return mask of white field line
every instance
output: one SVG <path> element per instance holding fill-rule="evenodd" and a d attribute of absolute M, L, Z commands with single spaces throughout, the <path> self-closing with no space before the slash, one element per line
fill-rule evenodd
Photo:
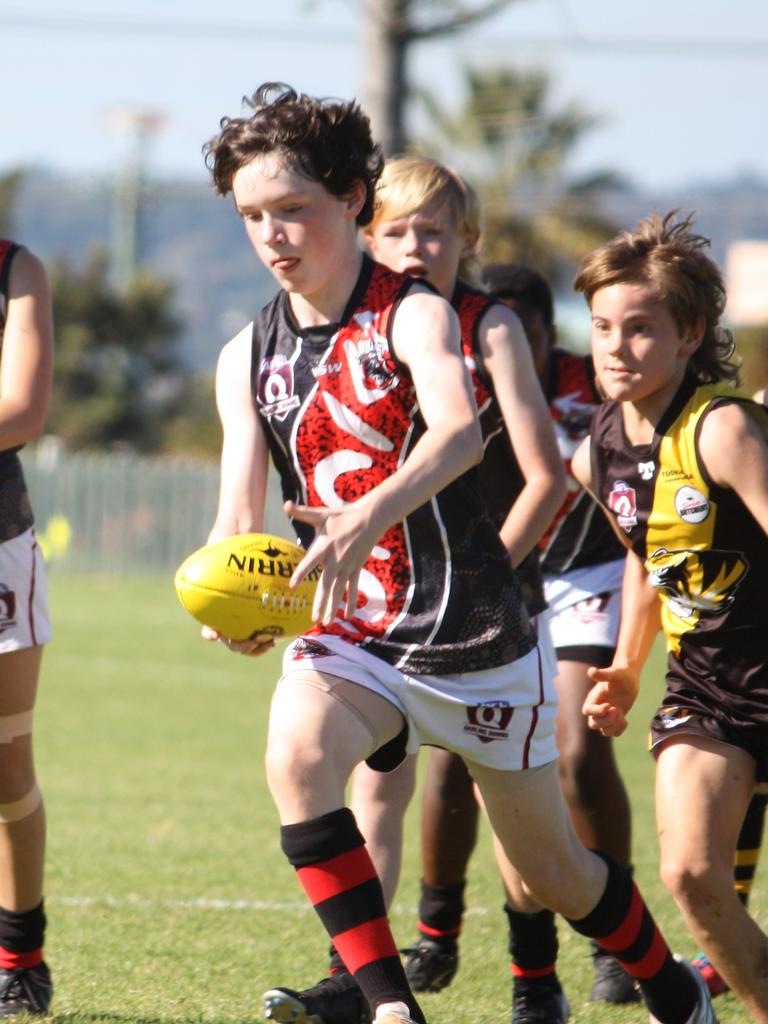
<path fill-rule="evenodd" d="M 276 912 L 309 912 L 313 909 L 306 901 L 300 900 L 287 901 L 235 900 L 215 899 L 200 897 L 195 899 L 173 900 L 159 900 L 135 896 L 117 897 L 61 896 L 51 895 L 46 897 L 46 904 L 74 907 L 105 907 L 117 909 L 163 909 L 178 910 Z M 393 916 L 413 916 L 413 909 L 404 905 L 395 905 L 389 913 Z M 488 912 L 487 908 L 475 906 L 467 909 L 464 915 L 483 915 Z"/>

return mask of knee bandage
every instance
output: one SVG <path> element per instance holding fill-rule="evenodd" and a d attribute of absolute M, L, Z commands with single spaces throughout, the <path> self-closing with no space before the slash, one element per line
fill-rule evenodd
<path fill-rule="evenodd" d="M 0 824 L 10 824 L 21 820 L 33 814 L 42 803 L 42 795 L 36 782 L 31 790 L 17 801 L 6 803 L 0 803 Z"/>
<path fill-rule="evenodd" d="M 33 714 L 32 709 L 10 715 L 0 716 L 0 744 L 10 743 L 18 737 L 32 733 Z"/>

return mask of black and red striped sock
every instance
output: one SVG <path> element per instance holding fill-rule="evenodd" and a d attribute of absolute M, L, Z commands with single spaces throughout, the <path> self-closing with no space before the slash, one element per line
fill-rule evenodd
<path fill-rule="evenodd" d="M 419 906 L 419 915 L 418 930 L 423 937 L 437 942 L 447 947 L 455 947 L 462 927 L 462 920 L 465 907 L 464 896 L 466 881 L 451 885 L 431 885 L 422 879 Z"/>
<path fill-rule="evenodd" d="M 594 909 L 585 918 L 567 921 L 577 932 L 594 940 L 618 960 L 629 974 L 637 980 L 649 1011 L 663 1024 L 686 1024 L 697 1005 L 698 994 L 695 982 L 686 968 L 675 961 L 666 942 L 632 879 L 630 871 L 599 851 L 595 851 L 608 865 L 608 875 L 604 892 Z"/>
<path fill-rule="evenodd" d="M 42 900 L 38 906 L 28 911 L 13 911 L 0 907 L 0 968 L 8 970 L 19 968 L 37 967 L 43 960 L 43 944 L 46 921 Z"/>
<path fill-rule="evenodd" d="M 511 959 L 511 971 L 514 979 L 542 981 L 555 990 L 560 990 L 560 985 L 556 975 L 556 965 L 558 950 L 558 941 L 554 913 L 546 909 L 533 913 L 520 913 L 505 904 L 504 908 L 509 924 L 509 951 Z"/>
<path fill-rule="evenodd" d="M 388 923 L 381 884 L 350 809 L 343 808 L 307 821 L 281 827 L 281 843 L 283 851 L 296 870 L 300 882 L 348 970 L 353 974 L 374 1011 L 381 1003 L 404 1002 L 409 1006 L 412 1018 L 423 1024 L 424 1018 L 412 994 Z"/>

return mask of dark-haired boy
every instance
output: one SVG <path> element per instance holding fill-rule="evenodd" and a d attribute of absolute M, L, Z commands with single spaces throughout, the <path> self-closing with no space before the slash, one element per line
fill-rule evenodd
<path fill-rule="evenodd" d="M 625 870 L 581 847 L 572 830 L 556 777 L 554 685 L 541 668 L 537 645 L 506 550 L 481 504 L 469 470 L 481 459 L 482 447 L 470 381 L 462 358 L 457 321 L 448 303 L 422 284 L 372 263 L 359 248 L 356 228 L 370 216 L 380 158 L 364 115 L 354 103 L 325 102 L 270 84 L 255 93 L 248 118 L 223 119 L 220 132 L 205 148 L 218 192 L 231 192 L 258 256 L 281 285 L 281 292 L 220 354 L 216 398 L 224 430 L 220 503 L 211 539 L 261 528 L 269 450 L 280 472 L 286 504 L 308 549 L 294 579 L 323 566 L 314 609 L 316 628 L 287 648 L 271 711 L 267 755 L 267 778 L 281 818 L 283 848 L 346 965 L 364 991 L 377 1024 L 421 1024 L 424 1015 L 410 992 L 386 918 L 381 886 L 343 795 L 350 772 L 362 759 L 385 771 L 422 743 L 444 746 L 465 756 L 505 850 L 539 898 L 567 915 L 578 930 L 609 943 L 640 979 L 648 1005 L 663 1024 L 708 1024 L 709 1000 L 692 971 L 674 960 Z M 302 1021 L 315 1014 L 289 993 L 269 1006 L 274 1019 Z M 254 655 L 264 648 L 257 640 L 228 646 Z"/>

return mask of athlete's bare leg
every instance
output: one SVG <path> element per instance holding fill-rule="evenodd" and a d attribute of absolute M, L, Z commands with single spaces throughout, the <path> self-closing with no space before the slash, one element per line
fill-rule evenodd
<path fill-rule="evenodd" d="M 607 875 L 605 862 L 585 849 L 573 827 L 559 785 L 556 761 L 543 767 L 523 772 L 504 772 L 473 764 L 468 765 L 477 784 L 494 831 L 508 859 L 520 874 L 525 891 L 540 903 L 570 918 L 578 919 L 585 916 L 594 908 L 603 892 Z"/>
<path fill-rule="evenodd" d="M 425 882 L 435 886 L 458 885 L 465 880 L 469 861 L 477 839 L 479 812 L 473 781 L 462 758 L 451 752 L 437 748 L 430 748 L 422 801 L 422 820 L 421 833 L 423 866 L 422 875 Z"/>
<path fill-rule="evenodd" d="M 602 850 L 621 864 L 629 865 L 631 856 L 631 822 L 629 801 L 614 755 L 613 740 L 589 728 L 582 711 L 584 701 L 593 684 L 587 675 L 588 665 L 573 661 L 559 661 L 557 683 L 559 698 L 557 738 L 558 743 L 560 781 L 577 833 L 586 847 Z"/>
<path fill-rule="evenodd" d="M 403 829 L 405 814 L 414 792 L 416 780 L 416 756 L 409 756 L 392 772 L 384 773 L 372 770 L 364 762 L 358 765 L 353 774 L 350 805 L 368 847 L 369 852 L 381 880 L 387 907 L 391 906 L 399 881 L 402 861 Z"/>
<path fill-rule="evenodd" d="M 375 692 L 355 683 L 307 670 L 299 681 L 293 676 L 279 684 L 272 699 L 266 760 L 268 783 L 284 825 L 317 817 L 345 806 L 345 788 L 355 766 L 384 744 L 398 735 L 404 723 L 403 716 L 396 706 Z"/>
<path fill-rule="evenodd" d="M 754 761 L 744 750 L 692 734 L 665 742 L 658 756 L 656 787 L 657 820 L 661 850 L 661 877 L 677 902 L 693 936 L 758 1024 L 768 1024 L 768 937 L 751 918 L 733 889 L 733 858 L 737 839 L 754 786 Z"/>
<path fill-rule="evenodd" d="M 45 851 L 45 815 L 42 802 L 35 795 L 32 813 L 22 815 L 18 820 L 4 821 L 0 824 L 0 906 L 13 911 L 26 911 L 37 907 L 42 897 L 44 855 Z M 0 719 L 21 714 L 34 708 L 43 647 L 36 646 L 0 655 Z M 36 780 L 33 759 L 31 730 L 0 744 L 0 804 L 12 808 L 35 792 Z"/>

